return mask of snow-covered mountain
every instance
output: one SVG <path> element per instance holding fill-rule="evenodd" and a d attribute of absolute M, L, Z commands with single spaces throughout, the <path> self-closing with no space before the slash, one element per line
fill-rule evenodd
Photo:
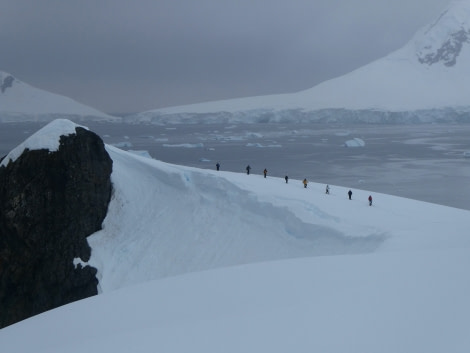
<path fill-rule="evenodd" d="M 170 122 L 221 121 L 239 122 L 314 121 L 414 122 L 423 121 L 470 121 L 470 99 L 468 93 L 470 89 L 470 12 L 470 0 L 453 1 L 434 23 L 422 29 L 403 47 L 387 56 L 340 77 L 322 83 L 310 89 L 296 93 L 244 98 L 204 103 L 154 110 L 141 113 L 133 118 L 139 121 Z"/>
<path fill-rule="evenodd" d="M 120 119 L 109 115 L 75 101 L 67 97 L 51 93 L 31 86 L 19 80 L 13 76 L 5 72 L 0 71 L 0 122 L 42 121 L 51 121 L 58 118 L 66 118 L 78 121 L 92 120 L 97 121 L 120 121 Z"/>
<path fill-rule="evenodd" d="M 0 330 L 2 349 L 9 352 L 153 352 L 157 351 L 174 352 L 200 351 L 209 352 L 313 352 L 469 352 L 470 283 L 466 272 L 470 265 L 469 211 L 462 210 L 380 194 L 373 194 L 373 206 L 366 201 L 370 193 L 364 190 L 353 190 L 352 201 L 347 198 L 348 188 L 332 185 L 329 195 L 325 194 L 325 186 L 311 182 L 304 188 L 301 181 L 228 172 L 172 165 L 106 146 L 113 161 L 112 181 L 114 192 L 102 230 L 88 238 L 93 251 L 89 264 L 97 268 L 102 294 L 40 315 Z M 61 121 L 46 128 L 47 136 L 33 136 L 25 146 L 31 149 L 55 148 L 58 138 L 73 131 L 74 123 Z M 8 158 L 14 160 L 18 153 L 16 149 Z"/>

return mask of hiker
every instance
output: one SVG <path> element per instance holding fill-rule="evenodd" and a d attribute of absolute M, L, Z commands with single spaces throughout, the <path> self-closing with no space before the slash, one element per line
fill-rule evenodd
<path fill-rule="evenodd" d="M 264 177 L 265 179 L 267 175 L 267 171 L 268 172 L 266 168 L 265 168 L 263 172 L 264 173 Z"/>
<path fill-rule="evenodd" d="M 350 189 L 348 192 L 349 199 L 350 201 L 352 196 L 352 192 Z"/>
<path fill-rule="evenodd" d="M 250 173 L 251 168 L 249 164 L 246 168 L 247 174 L 248 176 Z"/>
<path fill-rule="evenodd" d="M 288 179 L 289 179 L 287 175 L 285 177 L 286 185 L 288 183 Z"/>
<path fill-rule="evenodd" d="M 369 204 L 369 206 L 372 206 L 372 197 L 370 194 L 368 198 Z"/>
<path fill-rule="evenodd" d="M 328 183 L 326 186 L 326 194 L 329 194 L 329 190 L 330 190 Z"/>
<path fill-rule="evenodd" d="M 220 169 L 220 164 L 221 163 L 217 162 L 216 167 L 217 171 L 221 170 Z"/>
<path fill-rule="evenodd" d="M 306 178 L 303 180 L 303 181 L 304 188 L 308 188 L 307 187 L 308 182 Z"/>

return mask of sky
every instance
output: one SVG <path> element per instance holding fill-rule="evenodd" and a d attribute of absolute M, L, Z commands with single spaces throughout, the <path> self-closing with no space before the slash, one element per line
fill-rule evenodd
<path fill-rule="evenodd" d="M 450 0 L 413 0 L 398 2 L 383 0 L 279 0 L 239 0 L 235 1 L 205 0 L 134 0 L 92 0 L 72 1 L 50 0 L 0 0 L 0 40 L 1 46 L 0 69 L 33 86 L 64 95 L 108 113 L 131 113 L 172 106 L 223 99 L 260 95 L 295 92 L 312 87 L 321 82 L 342 75 L 382 57 L 406 44 L 417 30 L 434 21 L 449 4 Z"/>
<path fill-rule="evenodd" d="M 95 353 L 114 352 L 329 352 L 394 353 L 398 352 L 459 353 L 469 352 L 470 307 L 468 300 L 470 293 L 470 238 L 468 234 L 469 211 L 376 193 L 371 207 L 367 204 L 368 191 L 354 189 L 352 200 L 347 199 L 345 187 L 331 185 L 330 194 L 325 194 L 325 185 L 311 182 L 305 190 L 300 180 L 290 180 L 287 185 L 282 178 L 259 175 L 200 169 L 169 164 L 135 155 L 107 145 L 106 149 L 113 161 L 112 179 L 114 191 L 102 229 L 87 238 L 93 251 L 89 264 L 98 269 L 100 295 L 69 304 L 0 330 L 0 341 L 5 352 L 90 352 Z M 57 145 L 60 135 L 67 134 L 77 125 L 65 120 L 56 120 L 36 133 L 28 145 L 33 150 Z"/>

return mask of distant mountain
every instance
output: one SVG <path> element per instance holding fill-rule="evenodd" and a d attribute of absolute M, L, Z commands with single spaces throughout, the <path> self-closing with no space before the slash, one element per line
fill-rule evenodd
<path fill-rule="evenodd" d="M 133 118 L 139 121 L 163 122 L 222 121 L 240 122 L 315 121 L 410 122 L 443 121 L 470 121 L 470 37 L 470 0 L 454 1 L 438 18 L 435 22 L 418 31 L 412 39 L 402 48 L 380 59 L 343 76 L 322 83 L 310 89 L 296 93 L 245 98 L 219 101 L 153 110 L 137 114 Z"/>
<path fill-rule="evenodd" d="M 67 118 L 76 121 L 94 120 L 113 121 L 118 121 L 121 119 L 109 115 L 75 101 L 67 97 L 51 93 L 31 86 L 19 80 L 13 76 L 5 72 L 0 71 L 0 122 L 39 121 L 51 121 L 58 118 Z"/>

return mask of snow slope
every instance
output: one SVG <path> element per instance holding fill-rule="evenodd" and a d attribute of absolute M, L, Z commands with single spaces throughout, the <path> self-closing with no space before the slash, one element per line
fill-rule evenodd
<path fill-rule="evenodd" d="M 375 254 L 356 256 L 342 256 L 307 258 L 241 266 L 179 276 L 151 282 L 94 297 L 68 305 L 0 330 L 0 338 L 4 352 L 21 353 L 88 352 L 92 353 L 165 352 L 235 352 L 277 352 L 382 353 L 415 352 L 438 353 L 446 352 L 465 353 L 469 351 L 470 307 L 468 303 L 470 288 L 467 272 L 470 262 L 469 249 L 450 249 L 444 245 L 442 250 Z"/>
<path fill-rule="evenodd" d="M 88 238 L 93 251 L 90 264 L 98 268 L 102 294 L 40 315 L 0 330 L 2 349 L 9 352 L 153 352 L 157 351 L 174 352 L 287 352 L 468 352 L 470 348 L 470 306 L 468 302 L 470 283 L 467 273 L 470 263 L 469 211 L 457 209 L 380 194 L 373 194 L 374 206 L 368 206 L 369 191 L 353 190 L 352 200 L 347 199 L 347 187 L 331 186 L 330 195 L 324 193 L 324 186 L 311 181 L 305 190 L 300 180 L 290 180 L 287 185 L 283 179 L 198 169 L 168 164 L 106 146 L 113 161 L 112 181 L 115 189 L 103 229 Z M 44 139 L 35 138 L 31 148 L 45 148 Z M 64 126 L 55 123 L 48 131 L 55 130 L 59 136 Z M 67 124 L 64 133 L 70 132 Z"/>
<path fill-rule="evenodd" d="M 0 122 L 37 121 L 51 121 L 60 117 L 78 120 L 90 120 L 119 121 L 119 119 L 84 105 L 64 96 L 51 93 L 31 86 L 17 79 L 8 73 L 0 71 Z"/>
<path fill-rule="evenodd" d="M 469 121 L 470 101 L 467 93 L 470 88 L 470 0 L 453 1 L 434 23 L 422 29 L 402 48 L 385 57 L 345 75 L 322 83 L 310 89 L 296 93 L 244 98 L 165 108 L 141 113 L 133 118 L 140 121 L 175 122 L 198 120 L 208 121 L 229 119 L 234 122 L 245 121 L 276 121 L 288 119 L 331 120 L 342 116 L 346 120 L 374 121 L 390 119 L 390 113 L 402 113 L 401 120 L 417 119 L 427 121 L 451 119 L 462 119 L 462 115 Z M 392 115 L 392 119 L 398 119 L 397 114 Z"/>
<path fill-rule="evenodd" d="M 113 183 L 115 190 L 108 215 L 103 224 L 104 229 L 88 238 L 94 252 L 89 263 L 99 269 L 101 290 L 105 292 L 135 283 L 178 274 L 246 263 L 296 257 L 367 253 L 400 249 L 401 242 L 405 242 L 407 249 L 439 248 L 444 241 L 470 245 L 470 239 L 465 228 L 469 213 L 451 208 L 374 193 L 374 207 L 369 207 L 367 201 L 369 192 L 353 189 L 353 200 L 347 200 L 347 187 L 331 186 L 331 195 L 324 194 L 325 186 L 311 182 L 305 190 L 300 180 L 289 180 L 289 185 L 282 179 L 228 172 L 197 169 L 169 164 L 127 153 L 111 146 L 106 147 L 113 161 Z M 448 238 L 449 228 L 453 233 L 453 239 Z"/>

